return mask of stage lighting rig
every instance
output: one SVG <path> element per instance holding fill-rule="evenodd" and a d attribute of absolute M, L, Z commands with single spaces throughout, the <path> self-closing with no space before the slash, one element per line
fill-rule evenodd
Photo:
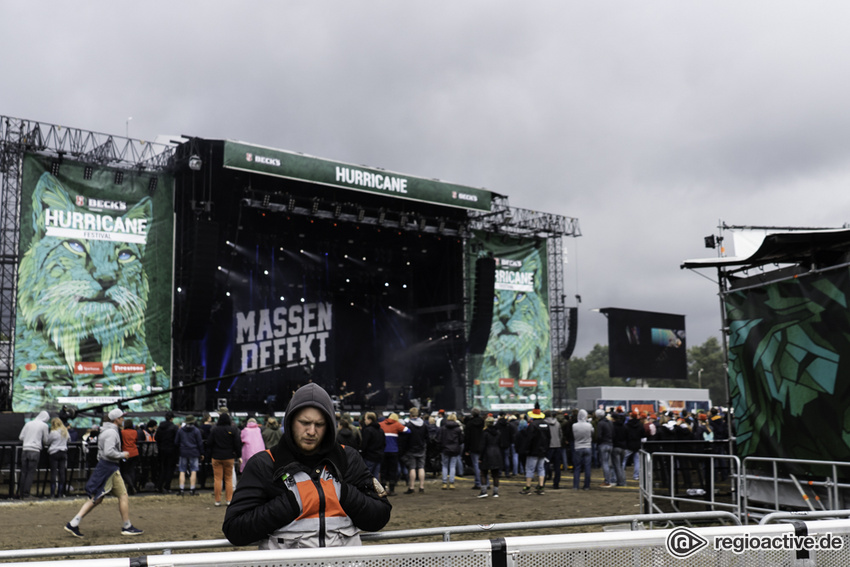
<path fill-rule="evenodd" d="M 200 171 L 203 165 L 203 160 L 196 154 L 194 154 L 189 157 L 188 164 L 189 168 L 193 171 Z"/>
<path fill-rule="evenodd" d="M 365 209 L 361 208 L 358 209 L 357 218 L 357 222 L 361 222 L 364 220 L 365 216 Z"/>
<path fill-rule="evenodd" d="M 382 227 L 385 221 L 386 213 L 386 209 L 382 207 L 379 211 L 378 219 L 377 220 L 377 224 Z"/>
<path fill-rule="evenodd" d="M 316 215 L 319 209 L 319 199 L 314 197 L 311 210 L 311 214 Z"/>

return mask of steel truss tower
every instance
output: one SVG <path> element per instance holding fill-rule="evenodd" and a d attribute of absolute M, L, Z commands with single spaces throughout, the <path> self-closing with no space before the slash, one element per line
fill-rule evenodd
<path fill-rule="evenodd" d="M 560 357 L 566 346 L 569 337 L 567 331 L 568 317 L 565 305 L 565 293 L 563 275 L 563 251 L 562 240 L 563 236 L 580 237 L 581 233 L 578 219 L 554 214 L 510 207 L 507 197 L 494 195 L 491 211 L 487 213 L 470 215 L 470 229 L 518 237 L 543 238 L 547 239 L 548 261 L 548 279 L 551 360 L 554 404 L 562 406 L 566 403 L 567 377 L 566 367 L 560 363 Z M 465 285 L 465 305 L 470 301 L 469 286 Z M 467 383 L 467 389 L 471 388 L 473 384 Z"/>
<path fill-rule="evenodd" d="M 10 392 L 13 367 L 17 289 L 17 274 L 20 250 L 20 223 L 22 166 L 24 154 L 28 152 L 52 158 L 59 162 L 66 159 L 98 166 L 106 166 L 142 172 L 160 171 L 171 166 L 173 151 L 170 146 L 125 138 L 24 119 L 0 116 L 0 411 L 11 410 Z"/>

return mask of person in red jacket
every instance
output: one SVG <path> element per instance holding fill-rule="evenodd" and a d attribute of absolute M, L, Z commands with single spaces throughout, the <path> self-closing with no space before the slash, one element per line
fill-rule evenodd
<path fill-rule="evenodd" d="M 369 472 L 356 449 L 340 445 L 336 439 L 336 427 L 333 404 L 328 393 L 315 383 L 309 383 L 295 392 L 286 410 L 283 436 L 274 448 L 256 454 L 248 461 L 226 513 L 222 529 L 228 540 L 235 545 L 243 546 L 258 542 L 260 549 L 277 549 L 360 545 L 359 531 L 379 531 L 389 522 L 392 507 L 382 486 Z"/>

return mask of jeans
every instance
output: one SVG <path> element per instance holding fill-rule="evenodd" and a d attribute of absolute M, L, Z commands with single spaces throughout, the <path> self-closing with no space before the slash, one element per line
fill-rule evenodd
<path fill-rule="evenodd" d="M 443 484 L 449 483 L 454 484 L 455 478 L 455 471 L 459 461 L 460 461 L 460 455 L 448 455 L 444 453 L 442 455 L 442 480 Z"/>
<path fill-rule="evenodd" d="M 634 468 L 633 479 L 638 481 L 640 470 L 640 458 L 639 451 L 626 450 L 625 455 L 623 459 L 623 469 L 625 475 L 625 467 L 629 457 L 633 455 Z"/>
<path fill-rule="evenodd" d="M 616 484 L 616 479 L 614 474 L 612 474 L 611 465 L 611 457 L 613 446 L 611 443 L 598 444 L 600 462 L 603 472 L 604 482 L 610 484 Z"/>
<path fill-rule="evenodd" d="M 364 463 L 372 476 L 377 479 L 380 479 L 381 475 L 381 462 L 377 462 L 368 460 L 363 458 Z"/>
<path fill-rule="evenodd" d="M 590 488 L 591 466 L 591 448 L 576 448 L 575 453 L 574 473 L 573 486 L 577 490 L 579 487 L 581 472 L 584 471 L 584 488 L 588 489 Z"/>
<path fill-rule="evenodd" d="M 561 448 L 550 448 L 547 452 L 547 457 L 549 461 L 546 466 L 552 473 L 553 488 L 559 488 L 561 476 Z"/>
<path fill-rule="evenodd" d="M 51 497 L 64 497 L 66 481 L 67 457 L 67 451 L 58 451 L 49 455 L 50 470 L 51 476 L 51 484 L 50 493 Z"/>
<path fill-rule="evenodd" d="M 481 485 L 480 457 L 480 453 L 470 453 L 470 457 L 472 465 L 474 476 L 474 487 L 480 487 Z M 486 478 L 485 483 L 486 485 Z"/>
<path fill-rule="evenodd" d="M 616 486 L 625 486 L 626 484 L 625 475 L 623 467 L 625 449 L 616 447 L 612 448 L 612 465 L 613 471 L 616 477 Z"/>
<path fill-rule="evenodd" d="M 22 459 L 20 473 L 20 478 L 19 495 L 22 497 L 30 495 L 30 490 L 36 476 L 38 463 L 40 458 L 40 452 L 36 451 L 22 450 Z"/>

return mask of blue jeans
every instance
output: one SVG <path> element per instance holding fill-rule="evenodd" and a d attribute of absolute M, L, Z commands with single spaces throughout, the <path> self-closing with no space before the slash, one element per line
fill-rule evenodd
<path fill-rule="evenodd" d="M 616 484 L 616 479 L 614 474 L 612 474 L 611 465 L 611 457 L 613 445 L 608 443 L 598 445 L 600 461 L 603 473 L 604 482 L 610 484 Z"/>
<path fill-rule="evenodd" d="M 480 457 L 480 453 L 470 453 L 470 457 L 473 469 L 474 475 L 474 483 L 475 487 L 480 487 L 481 485 Z M 486 478 L 485 483 L 486 485 Z"/>
<path fill-rule="evenodd" d="M 364 463 L 372 476 L 377 479 L 380 479 L 381 471 L 381 463 L 372 461 L 363 458 Z"/>
<path fill-rule="evenodd" d="M 579 489 L 580 478 L 581 472 L 584 471 L 584 488 L 590 488 L 591 466 L 591 448 L 584 448 L 580 449 L 575 449 L 574 478 L 574 488 Z"/>
<path fill-rule="evenodd" d="M 634 455 L 633 461 L 634 463 L 634 470 L 633 477 L 634 481 L 639 479 L 640 468 L 639 451 L 631 451 L 627 449 L 625 452 L 625 455 L 623 459 L 623 469 L 625 475 L 625 470 L 627 459 L 628 461 L 629 456 Z"/>
<path fill-rule="evenodd" d="M 624 459 L 625 449 L 616 447 L 612 448 L 612 465 L 613 471 L 616 477 L 616 486 L 625 486 L 626 483 L 623 465 Z"/>
<path fill-rule="evenodd" d="M 526 479 L 531 479 L 535 476 L 540 477 L 542 486 L 542 479 L 545 479 L 545 458 L 530 455 L 526 458 L 525 465 L 525 473 Z"/>
<path fill-rule="evenodd" d="M 442 455 L 442 480 L 443 484 L 451 483 L 452 485 L 455 481 L 455 471 L 459 461 L 460 461 L 460 455 L 448 455 L 444 453 Z"/>

